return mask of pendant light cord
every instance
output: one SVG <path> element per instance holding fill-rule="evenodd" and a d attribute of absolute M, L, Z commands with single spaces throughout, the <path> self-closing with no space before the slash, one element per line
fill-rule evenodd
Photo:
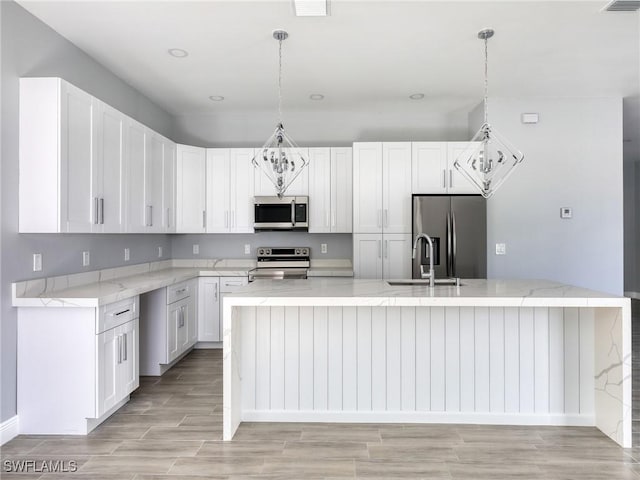
<path fill-rule="evenodd" d="M 484 123 L 487 124 L 488 122 L 488 63 L 488 38 L 484 38 L 485 50 L 485 54 L 484 87 L 485 90 L 484 95 Z"/>
<path fill-rule="evenodd" d="M 278 84 L 278 120 L 279 124 L 282 124 L 282 41 L 280 38 L 279 43 L 279 61 Z"/>

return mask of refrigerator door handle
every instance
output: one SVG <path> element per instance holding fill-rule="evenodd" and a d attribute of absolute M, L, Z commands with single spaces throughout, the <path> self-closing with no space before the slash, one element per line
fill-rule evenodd
<path fill-rule="evenodd" d="M 451 213 L 447 211 L 446 224 L 446 269 L 446 273 L 448 277 L 452 276 L 452 243 L 451 220 Z"/>
<path fill-rule="evenodd" d="M 457 244 L 456 225 L 455 214 L 453 211 L 451 214 L 451 221 L 452 243 L 452 253 L 451 257 L 452 271 L 452 276 L 455 277 L 456 275 L 456 258 Z"/>

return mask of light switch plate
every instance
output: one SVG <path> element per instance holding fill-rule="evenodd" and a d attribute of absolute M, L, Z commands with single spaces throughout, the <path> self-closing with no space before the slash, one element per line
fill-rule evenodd
<path fill-rule="evenodd" d="M 163 250 L 162 246 L 158 246 L 158 257 L 162 257 L 163 255 Z"/>
<path fill-rule="evenodd" d="M 42 254 L 38 253 L 34 253 L 33 256 L 33 270 L 34 272 L 38 271 L 42 271 Z"/>
<path fill-rule="evenodd" d="M 327 252 L 327 245 L 328 244 L 325 243 L 321 244 L 321 252 L 322 254 L 326 254 Z"/>
<path fill-rule="evenodd" d="M 560 212 L 560 217 L 563 219 L 568 219 L 572 218 L 572 208 L 568 207 L 561 207 Z"/>
<path fill-rule="evenodd" d="M 129 248 L 125 248 L 124 251 L 124 261 L 129 261 L 130 259 L 130 250 Z"/>
<path fill-rule="evenodd" d="M 245 244 L 244 247 L 244 254 L 250 254 L 250 244 Z"/>
<path fill-rule="evenodd" d="M 496 243 L 496 247 L 495 252 L 496 250 L 496 255 L 506 255 L 506 244 L 504 243 Z"/>
<path fill-rule="evenodd" d="M 521 117 L 522 123 L 525 124 L 537 124 L 539 120 L 539 114 L 537 113 L 523 113 Z"/>
<path fill-rule="evenodd" d="M 198 255 L 199 253 L 199 244 L 193 244 L 193 250 L 192 250 L 194 255 Z"/>
<path fill-rule="evenodd" d="M 90 252 L 88 251 L 83 251 L 82 256 L 82 265 L 85 266 L 89 266 L 90 264 Z"/>

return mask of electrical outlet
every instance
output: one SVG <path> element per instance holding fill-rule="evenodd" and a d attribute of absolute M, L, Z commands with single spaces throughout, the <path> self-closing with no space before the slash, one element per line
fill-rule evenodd
<path fill-rule="evenodd" d="M 321 244 L 321 252 L 322 254 L 326 254 L 327 252 L 327 245 L 328 244 L 325 243 Z"/>
<path fill-rule="evenodd" d="M 162 257 L 163 255 L 163 250 L 162 246 L 158 246 L 158 257 Z"/>
<path fill-rule="evenodd" d="M 199 244 L 193 244 L 193 250 L 192 250 L 194 255 L 198 255 L 199 253 Z"/>
<path fill-rule="evenodd" d="M 42 254 L 38 253 L 34 253 L 33 256 L 33 270 L 34 272 L 38 271 L 42 271 Z"/>
<path fill-rule="evenodd" d="M 244 254 L 248 255 L 249 253 L 250 255 L 250 244 L 245 244 L 244 247 Z"/>
<path fill-rule="evenodd" d="M 130 250 L 129 248 L 125 248 L 124 251 L 124 261 L 129 261 L 130 259 Z"/>
<path fill-rule="evenodd" d="M 496 255 L 506 255 L 506 244 L 504 243 L 496 243 L 496 249 L 495 247 Z"/>
<path fill-rule="evenodd" d="M 88 251 L 83 251 L 82 254 L 82 265 L 85 266 L 85 267 L 90 265 L 90 252 Z"/>
<path fill-rule="evenodd" d="M 570 207 L 561 207 L 560 212 L 560 217 L 563 219 L 571 219 L 572 217 L 572 208 Z"/>

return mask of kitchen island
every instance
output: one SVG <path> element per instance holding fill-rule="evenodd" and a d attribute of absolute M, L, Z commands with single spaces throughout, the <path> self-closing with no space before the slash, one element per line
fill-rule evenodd
<path fill-rule="evenodd" d="M 225 296 L 223 309 L 224 349 L 224 440 L 231 440 L 241 421 L 290 422 L 451 423 L 596 426 L 623 447 L 631 447 L 631 316 L 629 299 L 547 281 L 527 280 L 463 280 L 461 286 L 391 286 L 383 280 L 311 279 L 306 280 L 256 281 L 243 291 Z"/>

